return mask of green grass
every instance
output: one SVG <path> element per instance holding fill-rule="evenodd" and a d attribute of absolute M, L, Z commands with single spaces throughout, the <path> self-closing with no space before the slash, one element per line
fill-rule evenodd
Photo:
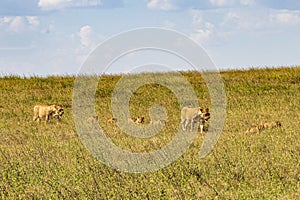
<path fill-rule="evenodd" d="M 300 67 L 260 69 L 221 72 L 226 87 L 227 103 L 227 115 L 223 132 L 213 151 L 204 160 L 197 157 L 205 135 L 199 132 L 187 152 L 170 165 L 158 171 L 140 174 L 129 174 L 112 169 L 94 159 L 81 142 L 76 132 L 72 112 L 72 93 L 75 77 L 23 78 L 11 76 L 0 78 L 0 199 L 156 199 L 300 199 Z M 124 149 L 136 152 L 146 152 L 161 148 L 173 138 L 180 122 L 179 105 L 174 95 L 166 88 L 159 85 L 146 85 L 139 88 L 131 98 L 130 112 L 135 116 L 145 116 L 148 124 L 150 120 L 148 112 L 153 104 L 162 104 L 168 112 L 168 123 L 159 135 L 148 139 L 139 139 L 125 134 L 115 125 L 107 125 L 106 120 L 112 116 L 110 103 L 112 91 L 121 76 L 106 76 L 100 79 L 96 95 L 96 110 L 99 117 L 99 123 L 113 142 Z M 33 106 L 38 103 L 50 104 L 54 103 L 61 104 L 66 111 L 60 124 L 53 122 L 46 125 L 32 122 Z M 182 73 L 193 86 L 199 100 L 199 104 L 210 107 L 210 100 L 207 88 L 200 74 L 195 71 Z M 264 131 L 258 134 L 244 134 L 245 130 L 253 124 L 257 124 L 263 121 L 281 121 L 283 127 Z"/>

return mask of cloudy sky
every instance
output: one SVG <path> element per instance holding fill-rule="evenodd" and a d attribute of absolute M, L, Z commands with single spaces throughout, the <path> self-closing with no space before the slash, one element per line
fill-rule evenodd
<path fill-rule="evenodd" d="M 93 49 L 102 42 L 115 35 L 128 30 L 144 27 L 159 27 L 176 30 L 199 43 L 206 51 L 219 69 L 224 69 L 275 66 L 287 66 L 300 65 L 300 1 L 296 0 L 0 0 L 0 74 L 37 75 L 68 74 L 76 74 L 85 59 Z M 122 64 L 126 66 L 126 58 Z M 121 68 L 114 71 L 122 72 Z M 180 69 L 181 63 L 176 66 Z"/>

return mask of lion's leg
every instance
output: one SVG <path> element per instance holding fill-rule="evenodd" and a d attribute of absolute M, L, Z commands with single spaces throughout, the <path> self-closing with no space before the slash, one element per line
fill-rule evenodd
<path fill-rule="evenodd" d="M 61 121 L 61 116 L 57 116 L 57 120 L 56 124 L 58 125 Z"/>
<path fill-rule="evenodd" d="M 181 120 L 181 124 L 183 131 L 187 130 L 185 128 L 185 121 L 187 120 L 182 118 Z"/>
<path fill-rule="evenodd" d="M 186 130 L 189 123 L 189 121 L 190 120 L 186 119 L 185 124 L 185 130 Z"/>
<path fill-rule="evenodd" d="M 200 132 L 203 133 L 203 131 L 204 125 L 202 124 L 200 124 Z"/>
<path fill-rule="evenodd" d="M 61 118 L 58 116 L 56 123 L 57 126 L 61 121 Z"/>
<path fill-rule="evenodd" d="M 193 118 L 190 123 L 191 123 L 190 127 L 190 131 L 193 131 L 193 126 L 194 122 Z"/>
<path fill-rule="evenodd" d="M 49 122 L 50 116 L 48 114 L 45 116 L 45 122 L 47 125 L 48 120 Z"/>

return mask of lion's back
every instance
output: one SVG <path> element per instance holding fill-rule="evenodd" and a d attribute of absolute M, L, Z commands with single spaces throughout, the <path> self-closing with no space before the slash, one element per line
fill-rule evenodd
<path fill-rule="evenodd" d="M 48 107 L 49 106 L 45 105 L 37 104 L 39 105 L 35 105 L 34 108 L 34 115 L 37 116 L 37 115 L 42 116 L 46 114 L 47 112 Z"/>

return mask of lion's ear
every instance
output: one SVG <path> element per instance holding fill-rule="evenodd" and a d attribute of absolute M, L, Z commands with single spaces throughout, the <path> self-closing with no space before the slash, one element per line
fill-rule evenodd
<path fill-rule="evenodd" d="M 199 107 L 199 109 L 203 114 L 204 109 L 201 107 Z"/>
<path fill-rule="evenodd" d="M 54 112 L 57 110 L 55 105 L 54 104 L 51 108 L 51 111 Z"/>

